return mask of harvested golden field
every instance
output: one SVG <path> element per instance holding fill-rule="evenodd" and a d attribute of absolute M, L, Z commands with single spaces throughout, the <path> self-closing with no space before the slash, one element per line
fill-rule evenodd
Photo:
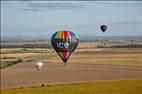
<path fill-rule="evenodd" d="M 79 49 L 74 53 L 73 54 L 69 60 L 68 59 L 68 63 L 77 63 L 94 64 L 103 64 L 120 65 L 129 65 L 138 66 L 142 66 L 142 62 L 141 58 L 142 54 L 142 49 L 140 48 L 134 49 L 136 48 L 131 49 L 121 48 L 86 48 L 84 49 Z M 32 59 L 40 59 L 46 63 L 62 62 L 59 56 L 54 52 L 55 53 L 41 54 L 30 57 Z"/>
<path fill-rule="evenodd" d="M 1 70 L 1 87 L 4 88 L 13 88 L 22 87 L 39 86 L 44 83 L 45 85 L 60 84 L 78 83 L 85 82 L 103 81 L 118 80 L 119 80 L 142 79 L 141 60 L 141 54 L 142 56 L 141 48 L 90 48 L 78 48 L 72 55 L 65 66 L 64 67 L 63 63 L 57 54 L 51 50 L 51 52 L 47 53 L 26 53 L 6 54 L 2 54 L 3 57 L 9 56 L 10 57 L 14 56 L 22 58 L 23 58 L 30 61 L 25 61 L 23 62 Z M 38 72 L 35 68 L 35 63 L 37 60 L 41 60 L 44 64 L 44 65 L 42 70 Z"/>
<path fill-rule="evenodd" d="M 141 94 L 142 92 L 141 88 L 142 86 L 142 80 L 129 80 L 127 81 L 115 81 L 101 82 L 85 83 L 78 83 L 74 84 L 60 85 L 46 86 L 36 87 L 24 88 L 20 87 L 22 88 L 12 89 L 4 89 L 0 92 L 3 94 Z"/>

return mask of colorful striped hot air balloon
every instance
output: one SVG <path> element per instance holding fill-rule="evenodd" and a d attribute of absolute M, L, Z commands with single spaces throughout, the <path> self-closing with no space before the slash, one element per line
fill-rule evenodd
<path fill-rule="evenodd" d="M 55 32 L 52 37 L 51 39 L 51 43 L 53 47 L 57 53 L 64 62 L 65 64 L 69 58 L 76 48 L 78 44 L 79 38 L 78 40 L 78 36 L 73 32 L 69 31 L 57 31 L 59 32 Z"/>

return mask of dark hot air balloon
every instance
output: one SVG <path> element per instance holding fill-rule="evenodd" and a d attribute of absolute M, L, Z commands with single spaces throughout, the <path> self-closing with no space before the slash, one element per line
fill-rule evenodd
<path fill-rule="evenodd" d="M 105 32 L 107 29 L 107 25 L 101 25 L 100 30 L 101 28 L 102 32 Z"/>
<path fill-rule="evenodd" d="M 53 47 L 57 53 L 64 62 L 65 65 L 67 61 L 76 48 L 78 44 L 79 40 L 77 35 L 73 32 L 69 31 L 57 31 L 59 32 L 55 32 L 52 37 L 51 39 L 51 43 Z"/>

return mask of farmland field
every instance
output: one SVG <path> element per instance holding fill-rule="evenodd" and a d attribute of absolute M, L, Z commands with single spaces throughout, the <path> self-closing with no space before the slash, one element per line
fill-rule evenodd
<path fill-rule="evenodd" d="M 101 82 L 85 83 L 75 84 L 59 85 L 48 86 L 40 87 L 23 88 L 22 87 L 17 89 L 6 89 L 6 90 L 4 89 L 0 92 L 3 94 L 140 94 L 142 91 L 141 86 L 142 88 L 142 80 L 129 80 L 127 81 L 117 81 Z"/>
<path fill-rule="evenodd" d="M 97 48 L 94 43 L 80 43 L 80 44 L 76 51 L 72 55 L 68 61 L 67 65 L 64 66 L 62 61 L 53 49 L 37 48 L 26 48 L 26 50 L 22 48 L 2 48 L 1 61 L 5 61 L 14 60 L 14 58 L 18 58 L 22 59 L 22 62 L 0 70 L 1 74 L 1 84 L 2 94 L 34 94 L 38 93 L 39 94 L 45 92 L 51 94 L 73 94 L 74 92 L 78 92 L 78 94 L 96 94 L 108 94 L 112 94 L 116 92 L 115 94 L 139 94 L 141 85 L 140 85 L 142 78 L 142 62 L 141 58 L 142 52 L 142 48 Z M 37 60 L 43 61 L 44 65 L 42 70 L 38 72 L 34 66 Z M 133 86 L 129 84 L 133 82 Z M 41 88 L 42 84 L 45 86 Z M 138 89 L 129 89 L 132 88 L 137 88 Z M 37 88 L 31 88 L 35 86 Z M 18 88 L 16 89 L 10 89 L 12 88 Z M 17 89 L 21 87 L 23 89 Z M 69 92 L 69 90 L 73 90 Z"/>

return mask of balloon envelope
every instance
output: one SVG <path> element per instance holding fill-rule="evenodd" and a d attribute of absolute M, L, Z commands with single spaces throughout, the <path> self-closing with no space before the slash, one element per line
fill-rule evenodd
<path fill-rule="evenodd" d="M 101 25 L 100 29 L 103 31 L 101 32 L 105 32 L 107 30 L 107 26 L 105 25 Z"/>
<path fill-rule="evenodd" d="M 69 58 L 76 48 L 78 44 L 79 38 L 78 40 L 78 36 L 73 32 L 69 31 L 57 31 L 59 32 L 55 32 L 52 37 L 51 39 L 51 43 L 53 47 L 57 53 L 64 62 L 65 64 Z"/>
<path fill-rule="evenodd" d="M 42 69 L 43 65 L 43 63 L 39 61 L 39 62 L 36 63 L 35 66 L 38 71 L 40 71 Z"/>

